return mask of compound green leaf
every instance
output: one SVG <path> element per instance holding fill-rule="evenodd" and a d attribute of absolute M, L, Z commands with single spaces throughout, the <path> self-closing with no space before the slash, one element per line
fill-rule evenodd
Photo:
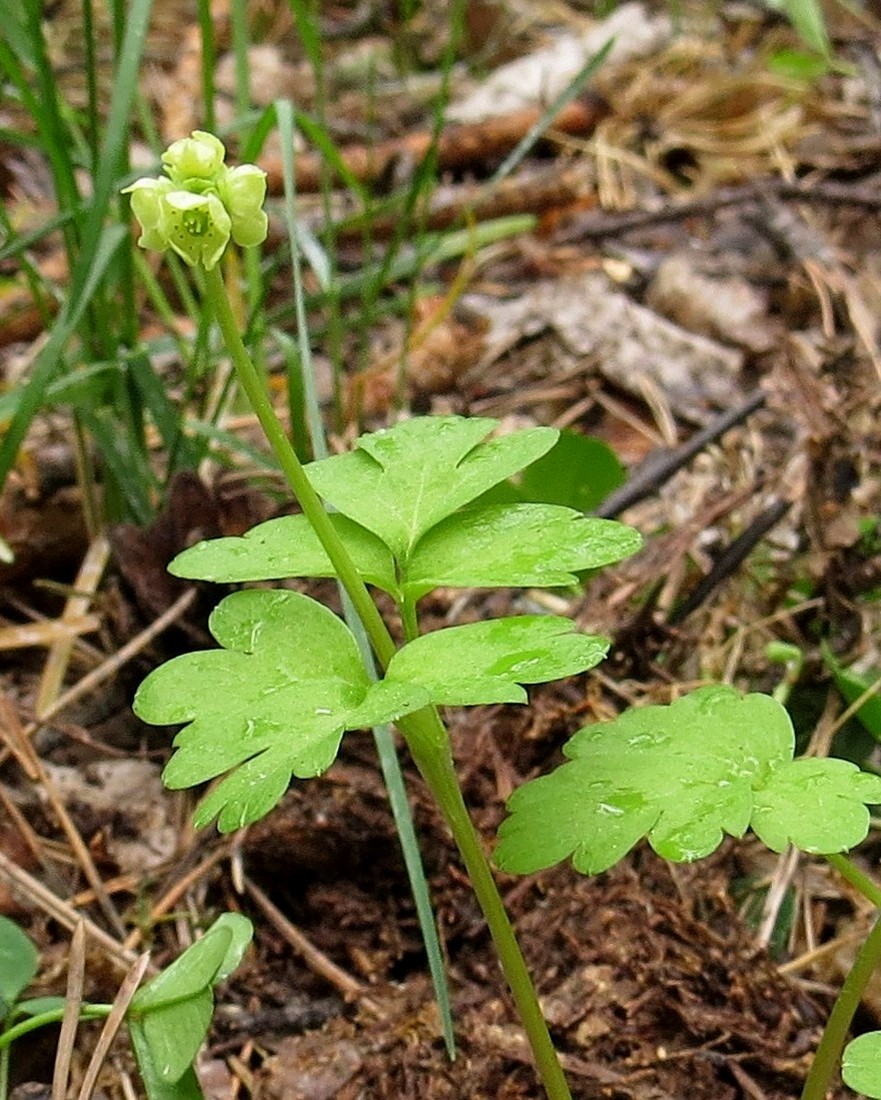
<path fill-rule="evenodd" d="M 451 417 L 419 417 L 359 438 L 356 450 L 308 465 L 307 472 L 316 490 L 337 509 L 374 533 L 387 545 L 396 559 L 404 563 L 421 536 L 437 523 L 545 453 L 556 442 L 557 432 L 550 428 L 532 428 L 484 441 L 496 424 L 492 419 Z"/>
<path fill-rule="evenodd" d="M 740 837 L 748 827 L 754 804 L 754 792 L 776 768 L 792 759 L 793 730 L 785 709 L 769 696 L 755 694 L 744 697 L 722 685 L 700 689 L 668 706 L 651 706 L 628 711 L 614 721 L 580 729 L 563 749 L 570 761 L 549 775 L 523 785 L 509 800 L 510 817 L 501 825 L 495 859 L 500 868 L 520 874 L 548 867 L 570 855 L 577 870 L 595 874 L 612 866 L 645 835 L 661 857 L 678 861 L 698 859 L 712 851 L 726 833 Z"/>
<path fill-rule="evenodd" d="M 609 644 L 605 639 L 573 632 L 573 623 L 567 618 L 540 615 L 512 617 L 448 628 L 421 636 L 398 651 L 387 668 L 386 682 L 412 683 L 426 689 L 432 703 L 443 705 L 469 705 L 503 702 L 526 702 L 527 696 L 521 684 L 544 682 L 579 673 L 598 664 L 606 654 Z"/>
<path fill-rule="evenodd" d="M 417 544 L 405 568 L 405 586 L 411 594 L 420 595 L 434 587 L 561 586 L 577 583 L 577 572 L 616 562 L 638 550 L 643 540 L 637 531 L 615 521 L 586 517 L 569 508 L 555 505 L 522 503 L 479 506 L 456 513 L 437 524 Z"/>
<path fill-rule="evenodd" d="M 881 1031 L 873 1031 L 861 1035 L 848 1043 L 844 1050 L 842 1060 L 842 1077 L 846 1085 L 854 1091 L 874 1100 L 881 1098 Z"/>
<path fill-rule="evenodd" d="M 169 661 L 149 675 L 135 695 L 134 710 L 141 718 L 154 724 L 187 723 L 175 738 L 175 751 L 164 772 L 164 782 L 174 788 L 193 786 L 244 765 L 243 775 L 230 777 L 209 796 L 208 806 L 213 814 L 224 807 L 223 828 L 230 829 L 254 820 L 281 799 L 292 774 L 303 777 L 319 774 L 333 762 L 344 730 L 390 720 L 427 704 L 426 691 L 412 686 L 374 696 L 355 639 L 342 621 L 320 604 L 297 592 L 278 590 L 246 590 L 227 597 L 216 607 L 208 625 L 223 649 L 186 654 Z M 203 824 L 208 818 L 203 808 L 197 818 Z"/>
<path fill-rule="evenodd" d="M 305 515 L 299 514 L 275 518 L 257 525 L 241 537 L 226 537 L 203 541 L 180 553 L 170 564 L 169 571 L 179 577 L 223 583 L 235 583 L 296 577 L 335 576 L 335 570 Z M 396 590 L 394 563 L 387 547 L 372 533 L 343 515 L 333 514 L 330 518 L 348 552 L 365 581 L 394 594 Z"/>
<path fill-rule="evenodd" d="M 881 804 L 881 777 L 862 772 L 855 764 L 840 758 L 799 758 L 774 771 L 764 786 L 757 791 L 751 825 L 758 836 L 772 850 L 780 852 L 790 843 L 804 851 L 812 853 L 831 853 L 849 850 L 864 839 L 869 827 L 869 812 L 865 804 Z"/>

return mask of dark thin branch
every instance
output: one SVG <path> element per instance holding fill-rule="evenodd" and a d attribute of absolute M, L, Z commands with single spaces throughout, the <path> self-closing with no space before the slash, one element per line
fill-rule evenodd
<path fill-rule="evenodd" d="M 627 508 L 653 494 L 696 455 L 708 445 L 722 436 L 725 432 L 741 423 L 765 403 L 765 393 L 758 389 L 751 392 L 741 404 L 721 415 L 679 447 L 652 452 L 631 475 L 627 482 L 603 502 L 594 514 L 602 518 L 615 518 Z"/>
<path fill-rule="evenodd" d="M 678 625 L 702 604 L 716 587 L 734 573 L 767 532 L 777 524 L 790 509 L 792 501 L 777 500 L 761 512 L 745 531 L 720 553 L 709 572 L 683 601 L 672 610 L 666 623 L 671 626 Z"/>

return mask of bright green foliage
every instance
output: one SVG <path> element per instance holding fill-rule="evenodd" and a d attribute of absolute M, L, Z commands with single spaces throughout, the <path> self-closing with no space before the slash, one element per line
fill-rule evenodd
<path fill-rule="evenodd" d="M 407 562 L 396 574 L 394 559 L 383 542 L 365 528 L 338 513 L 331 518 L 364 580 L 399 598 L 415 598 L 436 587 L 563 586 L 576 583 L 578 571 L 600 567 L 628 556 L 641 546 L 641 536 L 633 529 L 614 521 L 583 517 L 571 509 L 550 505 L 517 504 L 468 507 L 441 521 L 420 539 Z M 333 576 L 333 567 L 305 515 L 279 517 L 259 525 L 241 537 L 229 537 L 205 541 L 180 553 L 169 567 L 174 575 L 223 583 L 278 579 L 291 576 Z"/>
<path fill-rule="evenodd" d="M 407 565 L 405 589 L 418 595 L 435 587 L 562 586 L 577 583 L 575 573 L 616 562 L 638 550 L 643 542 L 637 531 L 614 521 L 584 517 L 570 508 L 544 504 L 489 505 L 466 509 L 441 522 L 419 541 Z"/>
<path fill-rule="evenodd" d="M 446 417 L 415 419 L 360 439 L 356 451 L 312 464 L 307 470 L 318 491 L 341 512 L 331 519 L 364 580 L 392 594 L 399 601 L 417 599 L 435 587 L 560 586 L 576 583 L 578 572 L 603 566 L 634 553 L 642 544 L 638 532 L 614 521 L 589 518 L 565 506 L 529 503 L 464 505 L 551 447 L 556 434 L 551 429 L 531 429 L 482 443 L 495 421 Z M 179 554 L 170 567 L 174 575 L 228 583 L 298 576 L 332 576 L 335 570 L 304 515 L 272 519 L 239 538 L 224 538 L 201 543 Z"/>
<path fill-rule="evenodd" d="M 389 664 L 385 683 L 417 683 L 425 687 L 433 704 L 470 705 L 507 702 L 520 703 L 528 701 L 521 684 L 544 682 L 576 674 L 598 664 L 606 654 L 609 644 L 605 639 L 573 632 L 572 620 L 553 616 L 519 616 L 453 627 L 421 636 L 398 651 Z"/>
<path fill-rule="evenodd" d="M 254 527 L 241 537 L 223 537 L 200 542 L 177 555 L 168 567 L 174 576 L 223 583 L 275 580 L 292 577 L 327 577 L 335 575 L 333 566 L 306 516 L 299 514 L 271 519 Z M 394 564 L 390 551 L 373 533 L 337 512 L 330 517 L 364 581 L 393 593 L 397 587 Z"/>
<path fill-rule="evenodd" d="M 360 437 L 355 450 L 311 464 L 306 470 L 317 492 L 334 507 L 373 532 L 388 546 L 397 560 L 405 562 L 423 534 L 440 521 L 545 453 L 556 442 L 557 432 L 550 428 L 529 429 L 483 442 L 497 422 L 486 418 L 427 417 L 403 422 L 389 429 Z"/>
<path fill-rule="evenodd" d="M 577 870 L 595 874 L 612 866 L 645 835 L 658 855 L 674 861 L 696 860 L 714 851 L 724 835 L 742 836 L 750 824 L 770 848 L 780 851 L 788 841 L 811 852 L 838 852 L 860 841 L 868 830 L 868 814 L 863 802 L 881 802 L 881 778 L 867 775 L 841 760 L 793 760 L 794 736 L 786 710 L 770 696 L 753 694 L 742 697 L 726 685 L 699 689 L 669 706 L 651 706 L 626 712 L 614 721 L 586 727 L 575 734 L 563 750 L 571 762 L 515 791 L 509 802 L 510 817 L 501 825 L 495 857 L 500 868 L 520 874 L 548 867 L 571 855 Z"/>
<path fill-rule="evenodd" d="M 490 498 L 496 502 L 537 502 L 560 505 L 584 512 L 591 512 L 626 480 L 626 471 L 612 449 L 603 440 L 569 429 L 562 429 L 553 448 L 511 481 L 490 491 Z"/>
<path fill-rule="evenodd" d="M 764 786 L 756 791 L 751 826 L 763 842 L 774 851 L 781 851 L 789 843 L 809 853 L 830 853 L 848 850 L 861 842 L 868 831 L 869 815 L 865 804 L 881 803 L 881 777 L 862 772 L 855 764 L 842 759 L 804 757 L 772 772 Z"/>
<path fill-rule="evenodd" d="M 258 244 L 266 238 L 268 222 L 262 207 L 266 191 L 266 174 L 254 165 L 243 165 L 230 169 L 224 164 L 225 148 L 213 134 L 195 130 L 191 136 L 172 143 L 162 156 L 166 177 L 138 179 L 124 191 L 131 195 L 132 210 L 143 228 L 139 243 L 144 248 L 161 251 L 171 248 L 190 265 L 212 269 L 223 254 L 231 237 L 241 247 Z"/>
<path fill-rule="evenodd" d="M 179 656 L 153 672 L 140 687 L 133 706 L 140 717 L 155 724 L 189 723 L 175 738 L 176 751 L 165 770 L 164 780 L 169 787 L 190 787 L 235 768 L 201 803 L 195 819 L 202 825 L 219 815 L 219 829 L 228 832 L 264 815 L 283 796 L 292 774 L 302 777 L 317 775 L 332 763 L 344 731 L 389 722 L 432 703 L 452 705 L 527 700 L 521 685 L 571 675 L 597 665 L 609 646 L 604 639 L 574 633 L 570 620 L 548 616 L 526 616 L 455 627 L 425 635 L 403 647 L 392 659 L 386 679 L 375 684 L 367 676 L 355 641 L 345 624 L 321 604 L 292 591 L 248 590 L 230 595 L 218 605 L 210 620 L 210 630 L 223 648 Z"/>
<path fill-rule="evenodd" d="M 215 789 L 198 811 L 197 822 L 202 825 L 220 812 L 220 828 L 226 832 L 261 817 L 282 797 L 292 774 L 303 777 L 318 775 L 333 762 L 343 731 L 385 723 L 427 704 L 425 689 L 404 684 L 377 692 L 368 677 L 355 640 L 343 622 L 317 602 L 292 591 L 251 590 L 235 593 L 222 601 L 211 616 L 210 630 L 223 649 L 181 655 L 152 672 L 137 692 L 133 708 L 142 719 L 156 724 L 189 723 L 174 740 L 177 750 L 165 770 L 164 781 L 172 788 L 191 786 L 243 765 Z"/>
<path fill-rule="evenodd" d="M 849 1088 L 873 1100 L 881 1099 L 881 1032 L 875 1031 L 861 1035 L 849 1043 L 845 1048 L 842 1061 L 842 1078 Z"/>
<path fill-rule="evenodd" d="M 213 1010 L 213 987 L 228 976 L 240 961 L 251 939 L 253 926 L 240 914 L 228 913 L 221 916 L 204 935 L 167 968 L 138 991 L 132 1001 L 128 1014 L 133 1043 L 151 1100 L 202 1094 L 192 1091 L 195 1079 L 191 1066 L 208 1030 Z M 183 1080 L 183 1087 L 175 1087 Z"/>
<path fill-rule="evenodd" d="M 384 681 L 371 684 L 352 634 L 331 612 L 296 592 L 238 592 L 220 603 L 209 624 L 222 649 L 180 656 L 151 674 L 136 695 L 135 710 L 144 720 L 159 724 L 190 723 L 175 738 L 176 751 L 163 776 L 170 787 L 198 784 L 235 768 L 199 806 L 197 825 L 217 817 L 220 830 L 228 831 L 263 816 L 282 796 L 292 776 L 312 777 L 330 766 L 344 731 L 394 720 L 427 706 L 527 701 L 523 685 L 571 675 L 597 665 L 609 648 L 604 639 L 574 633 L 570 621 L 549 616 L 527 616 L 450 628 L 414 639 L 392 658 Z M 467 505 L 491 487 L 550 449 L 557 435 L 553 430 L 537 428 L 486 441 L 495 421 L 447 417 L 415 419 L 360 439 L 356 451 L 312 464 L 307 470 L 316 488 L 337 510 L 330 519 L 364 580 L 391 593 L 404 608 L 436 586 L 566 585 L 576 582 L 576 572 L 616 561 L 639 548 L 641 536 L 618 522 L 587 518 L 572 509 L 549 504 Z M 335 574 L 332 564 L 304 514 L 270 520 L 242 537 L 211 540 L 183 552 L 171 565 L 175 575 L 227 582 Z"/>
<path fill-rule="evenodd" d="M 36 948 L 30 939 L 16 923 L 8 918 L 0 916 L 0 1024 L 4 1020 L 16 1004 L 20 995 L 27 987 L 36 975 L 39 963 L 39 956 Z"/>

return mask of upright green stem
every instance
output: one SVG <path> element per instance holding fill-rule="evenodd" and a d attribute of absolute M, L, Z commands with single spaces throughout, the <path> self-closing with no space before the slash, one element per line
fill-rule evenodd
<path fill-rule="evenodd" d="M 879 918 L 859 951 L 831 1012 L 815 1055 L 801 1095 L 801 1100 L 824 1100 L 838 1066 L 852 1020 L 874 971 L 881 961 L 881 918 Z"/>
<path fill-rule="evenodd" d="M 824 857 L 830 865 L 834 867 L 844 879 L 866 898 L 873 905 L 881 911 L 881 887 L 868 875 L 857 866 L 845 855 L 838 853 L 830 853 Z"/>
<path fill-rule="evenodd" d="M 571 1100 L 571 1095 L 549 1034 L 525 961 L 493 878 L 489 862 L 463 800 L 453 766 L 447 734 L 434 708 L 427 708 L 400 720 L 398 725 L 419 768 L 451 830 L 485 918 L 534 1055 L 537 1068 L 549 1100 Z M 245 348 L 218 267 L 205 273 L 205 288 L 241 384 L 294 493 L 328 555 L 345 590 L 364 625 L 379 662 L 385 669 L 395 651 L 395 643 L 275 414 L 262 381 Z"/>
<path fill-rule="evenodd" d="M 838 1066 L 851 1023 L 873 974 L 881 961 L 881 916 L 861 947 L 830 1014 L 803 1088 L 801 1100 L 824 1100 Z M 832 853 L 825 856 L 828 862 L 853 886 L 877 908 L 881 909 L 881 887 L 844 855 Z"/>
<path fill-rule="evenodd" d="M 243 389 L 280 464 L 290 486 L 328 555 L 366 630 L 372 646 L 383 668 L 387 666 L 395 650 L 395 645 L 361 577 L 348 554 L 277 417 L 267 394 L 266 389 L 243 343 L 219 268 L 215 267 L 205 273 L 205 289 Z"/>
<path fill-rule="evenodd" d="M 463 799 L 449 751 L 449 740 L 434 708 L 419 712 L 397 722 L 413 757 L 450 827 L 494 943 L 498 958 L 534 1055 L 537 1071 L 550 1100 L 571 1100 L 571 1094 L 554 1047 L 524 958 L 496 885 L 488 859 Z"/>

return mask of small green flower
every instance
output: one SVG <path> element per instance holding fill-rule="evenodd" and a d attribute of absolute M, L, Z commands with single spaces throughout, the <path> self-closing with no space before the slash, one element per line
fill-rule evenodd
<path fill-rule="evenodd" d="M 220 199 L 214 194 L 198 195 L 188 191 L 172 191 L 159 200 L 163 210 L 163 228 L 171 248 L 187 262 L 194 266 L 200 265 L 209 270 L 215 266 L 225 250 L 230 238 L 231 219 Z"/>
<path fill-rule="evenodd" d="M 231 233 L 234 240 L 241 248 L 262 242 L 267 236 L 268 220 L 262 208 L 266 191 L 266 173 L 254 165 L 246 164 L 228 170 L 219 188 L 219 193 L 232 221 Z"/>
<path fill-rule="evenodd" d="M 244 165 L 231 169 L 225 165 L 225 147 L 213 134 L 195 130 L 190 137 L 173 142 L 161 157 L 166 176 L 141 178 L 124 190 L 131 195 L 132 211 L 143 229 L 138 242 L 142 247 L 162 251 L 171 248 L 189 264 L 210 270 L 217 264 L 231 237 L 241 248 L 258 244 L 266 238 L 268 222 L 262 207 L 266 192 L 266 174 L 255 165 Z"/>
<path fill-rule="evenodd" d="M 195 180 L 214 181 L 224 166 L 225 149 L 220 140 L 210 133 L 196 130 L 192 132 L 191 137 L 177 140 L 171 144 L 161 157 L 166 173 L 175 184 L 182 187 Z"/>

